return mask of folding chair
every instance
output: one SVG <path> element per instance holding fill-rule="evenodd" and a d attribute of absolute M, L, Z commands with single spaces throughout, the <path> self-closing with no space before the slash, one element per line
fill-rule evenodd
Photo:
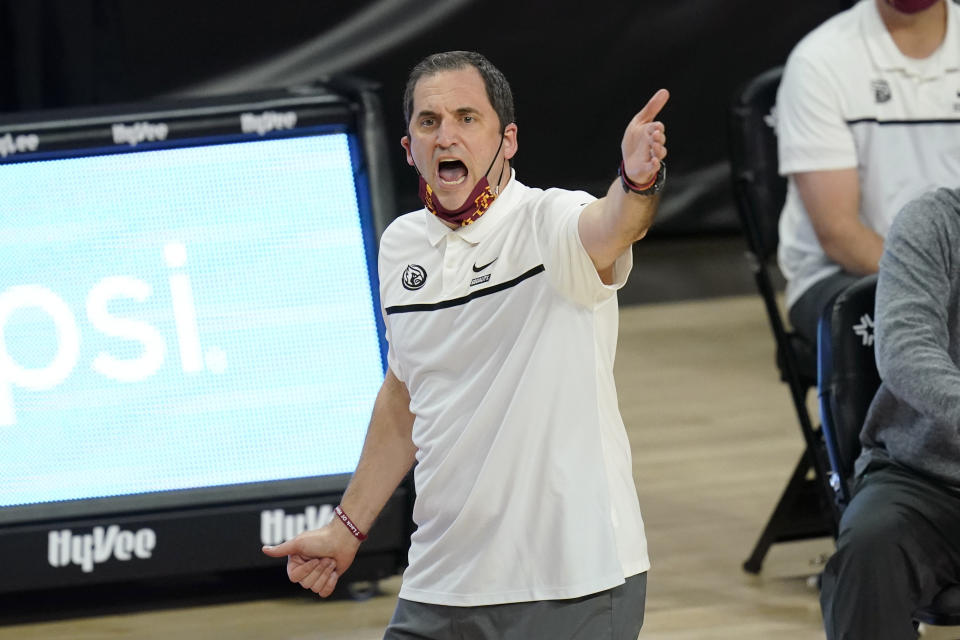
<path fill-rule="evenodd" d="M 873 337 L 873 319 L 877 276 L 872 274 L 854 283 L 840 293 L 821 318 L 818 330 L 818 389 L 823 435 L 830 462 L 829 480 L 840 512 L 847 507 L 851 498 L 849 482 L 853 475 L 854 462 L 861 451 L 859 435 L 871 402 L 881 382 L 875 361 Z M 915 621 L 937 626 L 960 626 L 960 585 L 949 587 L 940 593 L 931 604 L 914 611 Z"/>
<path fill-rule="evenodd" d="M 826 480 L 826 462 L 819 429 L 813 426 L 806 407 L 807 392 L 816 385 L 815 347 L 795 333 L 788 330 L 776 298 L 771 276 L 779 240 L 778 223 L 786 192 L 786 180 L 778 175 L 777 145 L 773 122 L 773 109 L 783 67 L 767 70 L 749 82 L 734 99 L 728 123 L 733 186 L 738 212 L 748 245 L 748 259 L 764 304 L 776 345 L 776 360 L 782 379 L 788 386 L 806 447 L 791 477 L 744 567 L 749 573 L 758 573 L 769 547 L 775 543 L 836 534 L 837 516 Z"/>

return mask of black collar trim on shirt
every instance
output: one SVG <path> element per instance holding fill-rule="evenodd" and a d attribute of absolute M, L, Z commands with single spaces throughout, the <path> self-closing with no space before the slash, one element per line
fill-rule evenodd
<path fill-rule="evenodd" d="M 851 125 L 865 123 L 874 123 L 882 126 L 893 125 L 920 125 L 943 124 L 960 124 L 960 119 L 935 119 L 895 120 L 879 120 L 876 118 L 861 118 L 846 121 L 846 125 Z"/>
<path fill-rule="evenodd" d="M 514 279 L 475 291 L 463 297 L 432 303 L 390 306 L 385 309 L 387 315 L 424 311 L 432 311 L 462 305 L 474 299 L 502 291 L 513 287 L 525 280 L 545 271 L 545 267 L 541 264 L 527 271 Z"/>

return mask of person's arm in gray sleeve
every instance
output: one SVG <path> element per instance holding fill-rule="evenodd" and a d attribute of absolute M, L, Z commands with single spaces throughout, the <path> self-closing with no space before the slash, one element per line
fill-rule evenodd
<path fill-rule="evenodd" d="M 954 258 L 953 248 L 960 240 L 957 222 L 960 212 L 950 211 L 943 199 L 928 196 L 908 205 L 897 218 L 888 234 L 880 268 L 876 301 L 876 357 L 881 378 L 892 393 L 921 413 L 943 423 L 960 425 L 960 370 L 947 352 L 950 338 L 959 328 L 948 326 L 951 289 L 950 269 Z"/>

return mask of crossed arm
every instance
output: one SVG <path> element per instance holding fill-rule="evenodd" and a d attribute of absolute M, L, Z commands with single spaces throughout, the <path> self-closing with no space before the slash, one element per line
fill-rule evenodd
<path fill-rule="evenodd" d="M 951 280 L 953 271 L 952 254 L 958 235 L 946 222 L 955 212 L 944 215 L 926 210 L 931 200 L 925 199 L 909 204 L 895 221 L 887 238 L 888 245 L 882 261 L 876 296 L 876 349 L 877 365 L 883 382 L 893 393 L 919 412 L 944 424 L 960 426 L 960 369 L 950 356 L 950 341 L 956 328 L 951 325 L 950 306 L 955 298 Z"/>

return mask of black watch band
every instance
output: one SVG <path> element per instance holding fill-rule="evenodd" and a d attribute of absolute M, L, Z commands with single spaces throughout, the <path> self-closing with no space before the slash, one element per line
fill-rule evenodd
<path fill-rule="evenodd" d="M 664 185 L 666 177 L 666 164 L 662 159 L 653 184 L 646 188 L 638 189 L 636 185 L 626 177 L 622 161 L 618 170 L 618 174 L 621 184 L 625 193 L 633 193 L 644 196 L 651 196 L 660 192 Z"/>

